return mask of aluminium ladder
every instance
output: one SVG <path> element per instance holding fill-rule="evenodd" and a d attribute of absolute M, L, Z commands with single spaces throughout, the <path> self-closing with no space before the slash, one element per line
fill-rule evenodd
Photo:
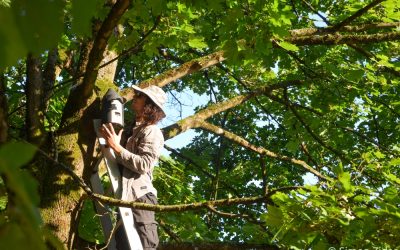
<path fill-rule="evenodd" d="M 110 179 L 113 192 L 116 198 L 120 198 L 122 193 L 121 188 L 121 177 L 120 173 L 113 150 L 106 146 L 106 142 L 99 131 L 101 124 L 101 119 L 93 119 L 94 126 L 99 142 L 103 156 Z M 139 236 L 134 225 L 134 220 L 131 208 L 122 207 L 118 207 L 121 218 L 131 250 L 143 250 Z M 106 240 L 109 238 L 113 228 L 111 218 L 106 208 L 97 202 L 95 202 L 96 210 L 100 217 L 104 235 Z M 95 193 L 104 194 L 104 192 L 98 172 L 98 167 L 102 160 L 99 160 L 91 177 L 91 182 L 92 188 Z M 116 250 L 116 244 L 115 239 L 113 236 L 108 246 L 108 250 Z"/>

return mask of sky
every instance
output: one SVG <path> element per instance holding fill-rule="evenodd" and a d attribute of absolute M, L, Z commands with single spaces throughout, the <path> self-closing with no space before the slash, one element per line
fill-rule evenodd
<path fill-rule="evenodd" d="M 168 93 L 168 101 L 165 108 L 167 116 L 164 120 L 160 122 L 159 126 L 162 128 L 170 125 L 175 123 L 180 120 L 192 115 L 195 113 L 194 108 L 198 106 L 206 104 L 208 101 L 208 97 L 205 95 L 199 95 L 194 93 L 190 90 L 185 90 L 183 94 L 179 93 Z M 196 135 L 196 132 L 192 129 L 178 135 L 173 138 L 166 141 L 165 144 L 175 149 L 181 148 L 189 144 Z M 165 149 L 162 151 L 162 155 L 167 156 L 171 153 Z M 179 101 L 183 104 L 181 105 L 177 104 L 175 100 L 174 96 L 179 98 Z"/>

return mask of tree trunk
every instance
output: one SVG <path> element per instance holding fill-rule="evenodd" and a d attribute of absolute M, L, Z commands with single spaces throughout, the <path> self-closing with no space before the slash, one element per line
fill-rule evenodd
<path fill-rule="evenodd" d="M 113 81 L 117 65 L 116 61 L 99 70 L 96 82 L 96 91 L 94 91 L 84 107 L 74 112 L 68 112 L 69 109 L 74 109 L 75 107 L 66 106 L 63 111 L 72 115 L 65 117 L 62 126 L 57 134 L 58 142 L 57 140 L 58 161 L 70 167 L 79 176 L 88 181 L 90 176 L 92 167 L 96 163 L 95 134 L 93 127 L 93 119 L 100 117 L 100 101 L 102 97 L 109 88 L 115 88 Z M 56 235 L 69 249 L 74 248 L 79 248 L 79 242 L 77 234 L 80 210 L 83 203 L 83 192 L 77 183 L 66 173 L 56 166 L 47 166 L 46 178 L 44 178 L 42 198 L 42 216 L 44 220 L 54 231 Z M 115 57 L 115 53 L 107 51 L 104 54 L 103 62 L 106 62 Z M 74 98 L 80 98 L 80 96 L 71 96 Z M 75 95 L 72 90 L 70 95 Z"/>
<path fill-rule="evenodd" d="M 3 72 L 0 72 L 0 145 L 1 145 L 7 141 L 8 128 L 7 121 L 7 115 L 8 111 L 7 106 L 8 108 L 7 102 L 7 98 L 5 93 L 6 87 L 6 81 Z"/>

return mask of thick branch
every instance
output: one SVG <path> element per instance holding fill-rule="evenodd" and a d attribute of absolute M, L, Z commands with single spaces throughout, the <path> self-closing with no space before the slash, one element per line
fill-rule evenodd
<path fill-rule="evenodd" d="M 211 124 L 204 121 L 197 121 L 197 126 L 219 135 L 223 136 L 228 139 L 238 144 L 261 155 L 269 156 L 268 157 L 288 162 L 298 165 L 317 176 L 325 180 L 331 180 L 330 178 L 323 175 L 303 161 L 273 152 L 266 149 L 252 144 L 243 138 L 237 135 Z"/>
<path fill-rule="evenodd" d="M 235 107 L 256 96 L 263 95 L 269 93 L 273 90 L 303 84 L 304 82 L 300 80 L 294 80 L 290 81 L 284 81 L 271 85 L 257 89 L 247 94 L 237 96 L 231 99 L 218 103 L 211 105 L 195 114 L 177 122 L 177 123 L 171 125 L 164 128 L 163 132 L 165 140 L 171 139 L 171 138 L 192 128 L 196 128 L 196 121 L 200 120 L 204 120 L 214 115 L 227 110 L 231 108 Z"/>
<path fill-rule="evenodd" d="M 169 126 L 163 128 L 163 132 L 165 140 L 171 139 L 177 135 L 197 126 L 197 121 L 206 119 L 214 115 L 227 110 L 231 108 L 235 107 L 243 103 L 253 97 L 256 93 L 251 93 L 246 95 L 240 95 L 226 101 L 219 103 L 214 104 L 200 111 L 193 115 L 181 120 L 176 123 Z"/>
<path fill-rule="evenodd" d="M 299 46 L 314 45 L 335 45 L 351 43 L 363 44 L 389 41 L 400 40 L 400 31 L 394 31 L 396 32 L 379 33 L 368 35 L 342 35 L 337 33 L 333 34 L 317 35 L 306 36 L 296 37 L 289 37 L 285 39 L 287 41 L 291 43 L 295 44 Z"/>
<path fill-rule="evenodd" d="M 141 82 L 139 85 L 142 88 L 147 86 L 154 85 L 162 87 L 185 76 L 209 67 L 219 63 L 224 60 L 225 60 L 223 51 L 219 51 L 200 58 L 198 58 L 183 64 L 180 66 L 167 71 L 155 77 Z M 127 88 L 122 91 L 122 96 L 128 101 L 132 99 L 133 95 L 133 88 Z"/>
<path fill-rule="evenodd" d="M 287 187 L 275 189 L 267 194 L 266 196 L 235 198 L 222 199 L 210 201 L 190 203 L 188 204 L 166 205 L 155 205 L 137 202 L 125 201 L 101 195 L 93 193 L 88 193 L 89 197 L 105 204 L 122 207 L 129 207 L 131 208 L 147 210 L 159 212 L 187 211 L 192 210 L 197 210 L 207 208 L 210 206 L 217 207 L 229 206 L 241 204 L 243 205 L 248 204 L 263 203 L 267 203 L 271 202 L 271 196 L 276 193 L 282 191 L 300 189 L 305 187 L 299 186 L 293 187 Z"/>
<path fill-rule="evenodd" d="M 84 98 L 88 98 L 92 93 L 95 83 L 97 76 L 98 68 L 103 58 L 103 54 L 107 46 L 108 40 L 119 21 L 122 16 L 128 8 L 130 4 L 130 0 L 118 0 L 112 8 L 110 12 L 107 17 L 102 24 L 97 34 L 91 51 L 89 55 L 89 61 L 86 69 L 86 73 L 84 77 L 83 84 L 84 88 L 82 92 Z"/>
<path fill-rule="evenodd" d="M 299 30 L 292 30 L 293 36 L 285 38 L 285 40 L 298 46 L 317 45 L 336 45 L 350 43 L 372 43 L 397 40 L 400 39 L 400 32 L 393 32 L 381 33 L 366 35 L 358 35 L 354 34 L 348 35 L 343 35 L 331 32 L 323 35 L 303 35 L 306 34 L 314 34 L 319 30 L 311 29 L 297 29 Z M 143 81 L 138 85 L 141 87 L 145 87 L 151 85 L 155 85 L 162 87 L 187 75 L 215 65 L 226 59 L 223 51 L 218 51 L 211 54 L 188 62 L 178 67 L 169 70 L 153 78 Z M 394 27 L 398 25 L 398 23 L 394 23 L 392 24 L 372 24 L 371 26 L 365 25 L 361 25 L 360 27 L 352 26 L 347 28 L 354 31 L 361 30 L 368 28 L 379 27 Z M 132 88 L 127 88 L 121 91 L 121 95 L 128 101 L 132 99 L 134 94 Z M 274 47 L 279 47 L 279 45 L 273 42 Z"/>
<path fill-rule="evenodd" d="M 30 54 L 29 54 L 27 58 L 26 63 L 27 76 L 25 89 L 26 99 L 26 124 L 28 139 L 28 141 L 33 143 L 36 145 L 40 145 L 43 139 L 44 133 L 44 116 L 42 108 L 43 86 L 42 72 L 40 67 L 41 63 L 39 59 Z"/>
<path fill-rule="evenodd" d="M 186 204 L 168 205 L 155 205 L 138 202 L 125 201 L 102 195 L 93 192 L 83 179 L 78 176 L 72 169 L 64 164 L 57 161 L 51 157 L 45 152 L 39 148 L 37 148 L 37 151 L 49 160 L 54 163 L 61 168 L 73 178 L 73 181 L 77 183 L 86 193 L 89 198 L 100 202 L 104 204 L 121 207 L 127 207 L 152 211 L 161 212 L 184 211 L 195 210 L 207 208 L 210 206 L 216 207 L 227 206 L 242 204 L 267 203 L 271 202 L 271 196 L 278 192 L 288 191 L 293 190 L 302 189 L 306 189 L 302 186 L 291 186 L 283 187 L 272 190 L 263 196 L 251 197 L 234 198 L 222 199 L 212 201 L 198 202 Z"/>
<path fill-rule="evenodd" d="M 128 8 L 130 4 L 130 0 L 118 0 L 114 6 L 113 6 L 105 20 L 102 22 L 101 26 L 98 31 L 95 39 L 93 45 L 89 44 L 90 51 L 86 67 L 84 70 L 85 74 L 82 83 L 80 84 L 74 89 L 72 91 L 67 102 L 67 106 L 74 107 L 73 110 L 68 112 L 68 114 L 63 114 L 63 120 L 71 115 L 76 111 L 81 109 L 86 103 L 88 99 L 92 95 L 98 73 L 99 67 L 104 57 L 104 53 L 106 49 L 108 41 L 120 19 L 124 13 Z M 86 64 L 84 60 L 82 64 Z M 80 73 L 78 70 L 78 74 Z M 75 97 L 79 96 L 79 98 Z"/>
<path fill-rule="evenodd" d="M 377 23 L 363 24 L 351 26 L 343 26 L 337 31 L 344 32 L 361 32 L 373 29 L 379 29 L 396 28 L 400 26 L 400 22 L 391 22 L 389 23 Z M 327 26 L 329 27 L 319 28 L 312 28 L 294 29 L 289 31 L 292 37 L 297 37 L 315 35 L 319 35 L 323 34 L 332 33 L 333 26 Z"/>
<path fill-rule="evenodd" d="M 42 104 L 43 110 L 47 111 L 48 103 L 51 96 L 53 87 L 56 80 L 56 70 L 58 55 L 58 49 L 53 49 L 48 52 L 48 57 L 45 68 L 43 74 L 43 93 Z"/>

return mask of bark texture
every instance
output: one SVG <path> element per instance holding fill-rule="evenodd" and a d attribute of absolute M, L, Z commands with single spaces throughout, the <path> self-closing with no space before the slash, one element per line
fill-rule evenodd
<path fill-rule="evenodd" d="M 96 82 L 96 90 L 92 96 L 88 99 L 86 108 L 66 120 L 68 125 L 64 127 L 59 131 L 57 144 L 59 161 L 70 167 L 75 174 L 86 181 L 90 178 L 91 170 L 97 161 L 95 147 L 96 138 L 93 126 L 93 119 L 100 117 L 100 100 L 107 90 L 114 87 L 113 81 L 116 69 L 117 60 L 100 70 Z M 70 248 L 75 247 L 79 247 L 79 242 L 76 235 L 79 222 L 80 209 L 83 201 L 82 196 L 83 192 L 78 182 L 72 178 L 69 173 L 61 171 L 58 167 L 54 166 L 48 171 L 44 190 L 49 190 L 41 197 L 46 197 L 42 202 L 42 212 L 45 222 L 55 230 L 57 236 L 61 239 L 64 244 Z M 108 51 L 104 51 L 104 62 L 116 56 L 115 53 Z"/>
<path fill-rule="evenodd" d="M 26 127 L 27 131 L 26 132 L 28 141 L 36 145 L 42 144 L 44 137 L 44 115 L 42 107 L 43 87 L 43 79 L 41 67 L 41 61 L 37 58 L 32 55 L 28 55 L 26 64 L 27 70 L 27 78 L 25 90 L 26 98 Z"/>
<path fill-rule="evenodd" d="M 4 75 L 0 72 L 0 145 L 6 142 L 7 140 L 8 128 L 7 117 L 8 111 L 7 98 L 5 93 L 6 87 L 6 79 Z"/>
<path fill-rule="evenodd" d="M 100 116 L 100 100 L 107 89 L 115 87 L 113 83 L 117 61 L 111 63 L 99 70 L 99 65 L 106 63 L 117 55 L 107 50 L 108 40 L 112 34 L 114 28 L 130 4 L 130 0 L 120 0 L 115 2 L 106 18 L 101 24 L 95 23 L 94 27 L 95 37 L 94 42 L 88 41 L 83 44 L 79 63 L 77 67 L 75 87 L 71 91 L 64 110 L 60 128 L 57 132 L 57 142 L 58 160 L 70 168 L 73 173 L 80 178 L 87 180 L 95 163 L 95 134 L 92 121 Z M 78 182 L 68 172 L 62 171 L 54 165 L 49 167 L 45 180 L 41 202 L 43 219 L 49 226 L 53 228 L 56 235 L 69 249 L 80 248 L 77 232 L 83 192 Z M 80 73 L 84 73 L 83 80 L 80 80 Z"/>

